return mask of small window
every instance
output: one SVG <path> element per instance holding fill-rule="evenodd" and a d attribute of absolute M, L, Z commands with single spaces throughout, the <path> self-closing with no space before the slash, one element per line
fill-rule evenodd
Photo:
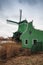
<path fill-rule="evenodd" d="M 34 45 L 36 45 L 37 44 L 37 40 L 33 40 Z"/>
<path fill-rule="evenodd" d="M 28 44 L 28 40 L 26 40 L 25 43 Z"/>

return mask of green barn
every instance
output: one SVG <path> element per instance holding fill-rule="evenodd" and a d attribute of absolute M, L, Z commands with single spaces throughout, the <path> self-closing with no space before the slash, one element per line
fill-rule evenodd
<path fill-rule="evenodd" d="M 19 25 L 20 26 L 19 28 L 21 29 L 18 29 L 19 32 L 22 32 L 22 35 L 20 37 L 21 40 L 22 40 L 22 46 L 23 48 L 28 48 L 31 49 L 31 51 L 37 52 L 36 51 L 43 51 L 43 31 L 41 31 L 34 28 L 33 24 L 32 24 L 33 22 L 30 22 L 30 23 L 26 22 L 21 24 L 21 26 Z M 24 26 L 24 24 L 26 25 Z M 26 20 L 25 20 L 26 21 Z M 23 26 L 22 25 L 23 25 Z M 23 30 L 24 30 L 24 31 Z M 23 31 L 23 32 L 22 31 Z"/>

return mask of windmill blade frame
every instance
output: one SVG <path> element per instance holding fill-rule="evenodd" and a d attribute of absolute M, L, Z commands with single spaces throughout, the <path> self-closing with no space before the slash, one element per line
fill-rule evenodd
<path fill-rule="evenodd" d="M 8 24 L 9 23 L 13 23 L 18 24 L 20 23 L 10 20 L 7 19 Z"/>

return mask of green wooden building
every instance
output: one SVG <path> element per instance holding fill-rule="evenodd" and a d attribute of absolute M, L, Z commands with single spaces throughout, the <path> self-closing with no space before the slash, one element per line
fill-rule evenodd
<path fill-rule="evenodd" d="M 43 31 L 35 29 L 32 23 L 34 22 L 32 22 L 28 23 L 25 19 L 24 21 L 26 22 L 23 22 L 20 26 L 19 24 L 20 27 L 18 29 L 19 32 L 23 32 L 22 33 L 20 37 L 21 41 L 22 39 L 22 46 L 23 48 L 27 48 L 32 49 L 30 50 L 35 52 L 38 51 L 43 51 Z"/>

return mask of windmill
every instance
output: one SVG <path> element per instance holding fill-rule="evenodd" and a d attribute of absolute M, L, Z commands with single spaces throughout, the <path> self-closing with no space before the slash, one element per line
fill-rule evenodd
<path fill-rule="evenodd" d="M 14 21 L 10 20 L 7 19 L 7 22 L 10 23 L 16 24 L 20 26 L 18 27 L 20 27 L 22 16 L 22 9 L 20 9 L 20 17 L 19 22 Z M 19 38 L 22 33 L 18 31 L 14 33 L 13 34 L 12 40 L 13 39 L 15 39 L 17 42 L 19 40 L 20 42 L 20 38 Z"/>
<path fill-rule="evenodd" d="M 15 23 L 19 25 L 19 27 L 17 31 L 18 32 L 13 33 L 13 37 L 11 37 L 17 41 L 22 41 L 22 48 L 30 49 L 30 52 L 35 52 L 35 53 L 39 51 L 43 51 L 43 31 L 42 31 L 35 29 L 33 25 L 32 24 L 33 20 L 29 23 L 28 24 L 27 20 L 25 20 L 21 21 L 22 15 L 22 10 L 20 10 L 20 18 L 19 22 L 12 21 L 10 20 L 6 20 L 9 22 Z"/>

